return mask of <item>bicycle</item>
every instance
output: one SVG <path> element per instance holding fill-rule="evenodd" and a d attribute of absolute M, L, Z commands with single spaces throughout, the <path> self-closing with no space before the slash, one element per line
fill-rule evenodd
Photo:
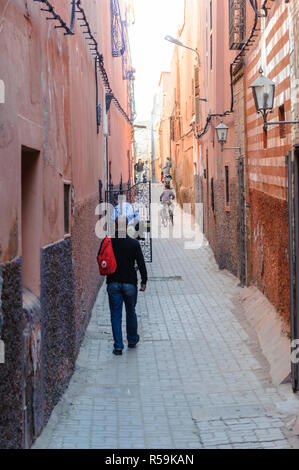
<path fill-rule="evenodd" d="M 167 227 L 169 222 L 170 221 L 172 225 L 174 224 L 173 207 L 173 206 L 171 201 L 167 202 L 163 202 L 160 216 L 161 214 L 161 222 L 164 227 Z"/>

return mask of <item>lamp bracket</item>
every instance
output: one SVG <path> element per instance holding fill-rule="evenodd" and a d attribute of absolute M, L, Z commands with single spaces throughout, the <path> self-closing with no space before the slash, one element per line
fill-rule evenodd
<path fill-rule="evenodd" d="M 225 150 L 239 150 L 240 155 L 241 157 L 241 147 L 224 147 L 224 145 L 222 142 L 221 147 L 221 152 L 223 152 Z"/>
<path fill-rule="evenodd" d="M 261 115 L 262 114 L 264 122 L 264 129 L 267 130 L 267 127 L 270 126 L 274 125 L 291 124 L 299 124 L 299 120 L 289 121 L 282 121 L 268 122 L 267 119 L 268 112 L 271 113 L 274 111 L 272 110 L 267 111 L 260 111 Z"/>
<path fill-rule="evenodd" d="M 284 121 L 270 122 L 266 122 L 265 125 L 268 126 L 272 125 L 289 124 L 299 124 L 299 120 L 295 121 Z"/>

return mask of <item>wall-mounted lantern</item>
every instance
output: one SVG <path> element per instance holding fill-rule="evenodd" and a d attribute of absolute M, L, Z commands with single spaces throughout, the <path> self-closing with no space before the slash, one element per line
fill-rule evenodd
<path fill-rule="evenodd" d="M 274 105 L 275 87 L 275 83 L 263 75 L 263 71 L 260 67 L 260 75 L 254 82 L 251 86 L 253 93 L 256 109 L 256 110 L 264 115 L 268 112 L 272 111 Z"/>
<path fill-rule="evenodd" d="M 241 155 L 241 148 L 239 147 L 224 147 L 224 145 L 227 141 L 228 131 L 229 127 L 224 124 L 222 120 L 221 121 L 221 122 L 216 128 L 218 143 L 220 143 L 221 147 L 221 152 L 223 152 L 225 150 L 230 150 L 234 149 L 235 150 L 239 150 Z"/>
<path fill-rule="evenodd" d="M 229 130 L 228 126 L 225 125 L 221 119 L 221 123 L 215 128 L 217 133 L 218 143 L 222 144 L 221 145 L 221 151 L 223 151 L 223 147 L 226 142 L 227 142 L 228 128 Z"/>
<path fill-rule="evenodd" d="M 268 113 L 272 111 L 274 106 L 275 88 L 275 83 L 271 80 L 263 75 L 263 71 L 261 67 L 259 70 L 260 76 L 253 82 L 251 86 L 254 98 L 257 113 L 262 114 L 264 121 L 264 129 L 266 130 L 268 126 L 272 125 L 287 124 L 298 124 L 299 121 L 285 121 L 267 122 L 267 117 Z"/>

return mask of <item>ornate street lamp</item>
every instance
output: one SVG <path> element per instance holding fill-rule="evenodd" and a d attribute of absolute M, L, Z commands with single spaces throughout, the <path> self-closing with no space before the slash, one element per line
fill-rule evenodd
<path fill-rule="evenodd" d="M 299 121 L 285 121 L 267 122 L 267 117 L 268 113 L 272 111 L 274 106 L 275 88 L 275 83 L 271 80 L 263 75 L 263 71 L 261 67 L 259 70 L 260 76 L 253 82 L 251 86 L 254 98 L 257 113 L 262 114 L 264 121 L 264 128 L 267 129 L 267 126 L 271 125 L 286 124 L 294 124 L 299 123 Z"/>
<path fill-rule="evenodd" d="M 214 129 L 216 129 L 218 142 L 219 143 L 221 144 L 221 150 L 223 153 L 224 148 L 224 144 L 227 142 L 228 128 L 229 130 L 228 126 L 225 125 L 222 120 L 221 120 L 220 124 Z"/>
<path fill-rule="evenodd" d="M 185 45 L 180 41 L 179 40 L 174 38 L 171 36 L 167 35 L 164 39 L 178 46 L 183 47 L 192 51 L 196 53 L 197 55 L 198 60 L 198 64 L 200 64 L 200 56 L 198 51 L 197 50 Z"/>
<path fill-rule="evenodd" d="M 259 71 L 260 75 L 254 82 L 251 86 L 253 93 L 254 98 L 257 111 L 263 114 L 272 111 L 274 104 L 275 86 L 274 82 L 263 75 L 263 71 L 260 67 Z"/>
<path fill-rule="evenodd" d="M 241 148 L 239 147 L 224 147 L 224 145 L 227 141 L 228 131 L 229 127 L 224 124 L 222 120 L 221 120 L 220 124 L 214 129 L 216 129 L 218 142 L 219 143 L 221 144 L 221 152 L 223 152 L 225 150 L 230 150 L 234 149 L 235 150 L 239 150 L 241 154 Z"/>
<path fill-rule="evenodd" d="M 225 125 L 221 119 L 221 123 L 215 128 L 217 133 L 218 143 L 222 144 L 223 145 L 227 142 L 228 128 L 229 130 L 228 126 Z"/>

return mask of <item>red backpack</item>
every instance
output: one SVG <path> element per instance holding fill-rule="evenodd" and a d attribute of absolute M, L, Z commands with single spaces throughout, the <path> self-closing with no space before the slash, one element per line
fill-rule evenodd
<path fill-rule="evenodd" d="M 117 267 L 117 265 L 113 249 L 111 238 L 106 236 L 104 240 L 102 242 L 98 255 L 97 259 L 99 267 L 100 274 L 104 276 L 112 274 L 116 271 Z"/>

